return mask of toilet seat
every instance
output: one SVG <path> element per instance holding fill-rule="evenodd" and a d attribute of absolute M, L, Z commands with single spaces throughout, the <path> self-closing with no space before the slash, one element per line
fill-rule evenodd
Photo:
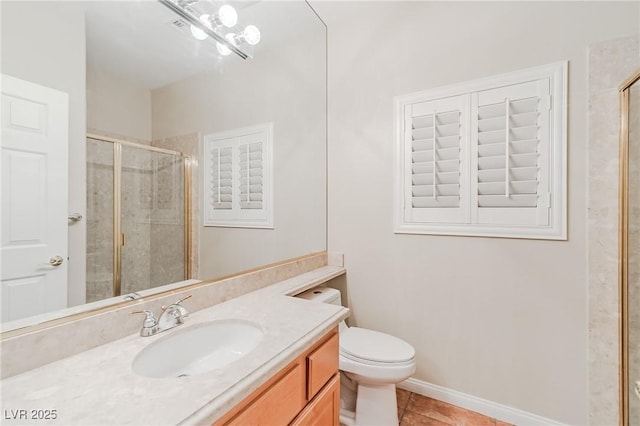
<path fill-rule="evenodd" d="M 415 372 L 416 366 L 415 359 L 406 362 L 390 363 L 378 363 L 366 362 L 360 359 L 352 359 L 340 354 L 339 361 L 339 369 L 361 385 L 373 385 L 396 384 L 408 378 Z"/>
<path fill-rule="evenodd" d="M 371 365 L 377 365 L 382 366 L 392 364 L 401 364 L 413 362 L 415 355 L 415 350 L 411 345 L 404 341 L 388 334 L 366 329 L 355 327 L 351 327 L 344 330 L 340 333 L 340 351 L 341 355 L 354 361 L 365 363 Z"/>
<path fill-rule="evenodd" d="M 354 356 L 344 352 L 340 351 L 339 356 L 342 358 L 358 363 L 374 367 L 399 367 L 410 366 L 415 364 L 415 359 L 412 359 L 405 361 L 385 362 L 373 361 Z"/>

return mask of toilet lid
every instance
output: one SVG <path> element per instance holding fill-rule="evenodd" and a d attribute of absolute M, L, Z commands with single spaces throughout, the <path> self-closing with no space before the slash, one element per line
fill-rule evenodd
<path fill-rule="evenodd" d="M 371 330 L 355 327 L 351 327 L 340 332 L 340 351 L 347 355 L 365 360 L 388 363 L 409 361 L 415 357 L 415 350 L 411 345 L 404 341 L 391 335 Z"/>

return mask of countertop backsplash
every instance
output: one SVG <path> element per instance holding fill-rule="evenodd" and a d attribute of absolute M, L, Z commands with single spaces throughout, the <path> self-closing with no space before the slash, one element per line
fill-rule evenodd
<path fill-rule="evenodd" d="M 158 314 L 162 305 L 168 305 L 190 294 L 194 296 L 185 303 L 190 312 L 195 312 L 273 284 L 328 265 L 343 266 L 342 255 L 323 252 L 282 262 L 215 281 L 199 283 L 191 288 L 181 288 L 150 300 L 142 298 L 118 306 L 114 309 L 92 315 L 88 315 L 50 326 L 39 327 L 34 330 L 4 338 L 1 343 L 1 378 L 3 379 L 88 350 L 138 332 L 141 328 L 142 320 L 139 316 L 130 316 L 128 312 L 146 309 Z"/>

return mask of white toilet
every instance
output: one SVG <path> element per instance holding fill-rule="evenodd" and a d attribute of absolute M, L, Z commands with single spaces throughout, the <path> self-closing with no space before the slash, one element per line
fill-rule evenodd
<path fill-rule="evenodd" d="M 414 348 L 405 341 L 384 333 L 356 327 L 348 327 L 343 320 L 339 326 L 340 353 L 339 366 L 341 373 L 341 423 L 345 425 L 398 425 L 398 421 L 395 385 L 411 376 L 416 369 Z M 309 300 L 340 305 L 342 299 L 338 290 L 326 287 L 316 287 L 296 296 Z"/>

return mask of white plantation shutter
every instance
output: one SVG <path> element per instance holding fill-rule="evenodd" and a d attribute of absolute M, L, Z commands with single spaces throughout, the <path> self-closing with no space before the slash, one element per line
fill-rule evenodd
<path fill-rule="evenodd" d="M 396 133 L 395 202 L 394 221 L 395 233 L 412 233 L 553 239 L 566 239 L 566 94 L 567 61 L 503 75 L 396 97 L 395 101 Z"/>
<path fill-rule="evenodd" d="M 232 210 L 232 205 L 233 193 L 232 174 L 233 146 L 224 147 L 212 148 L 208 157 L 211 173 L 208 182 L 210 186 L 210 196 L 208 200 L 213 210 Z"/>
<path fill-rule="evenodd" d="M 469 97 L 461 96 L 407 105 L 405 109 L 405 167 L 407 171 L 405 215 L 409 221 L 446 222 L 459 222 L 465 219 L 468 201 L 465 188 L 462 184 L 467 178 L 466 150 L 468 134 L 467 115 L 465 108 Z"/>
<path fill-rule="evenodd" d="M 476 143 L 472 148 L 472 194 L 475 199 L 471 204 L 478 204 L 472 215 L 472 222 L 484 224 L 521 225 L 547 225 L 549 220 L 549 149 L 550 135 L 549 122 L 550 106 L 549 79 L 540 80 L 474 93 L 472 105 L 473 115 L 472 126 Z"/>
<path fill-rule="evenodd" d="M 262 142 L 256 142 L 252 143 L 239 144 L 239 179 L 240 185 L 239 189 L 240 203 L 240 208 L 244 210 L 249 209 L 262 209 L 263 205 L 264 186 L 263 185 L 263 159 Z"/>
<path fill-rule="evenodd" d="M 250 227 L 273 228 L 272 186 L 272 124 L 265 124 L 205 136 L 203 141 L 205 161 L 205 192 L 204 197 L 206 201 L 204 206 L 205 226 Z"/>

